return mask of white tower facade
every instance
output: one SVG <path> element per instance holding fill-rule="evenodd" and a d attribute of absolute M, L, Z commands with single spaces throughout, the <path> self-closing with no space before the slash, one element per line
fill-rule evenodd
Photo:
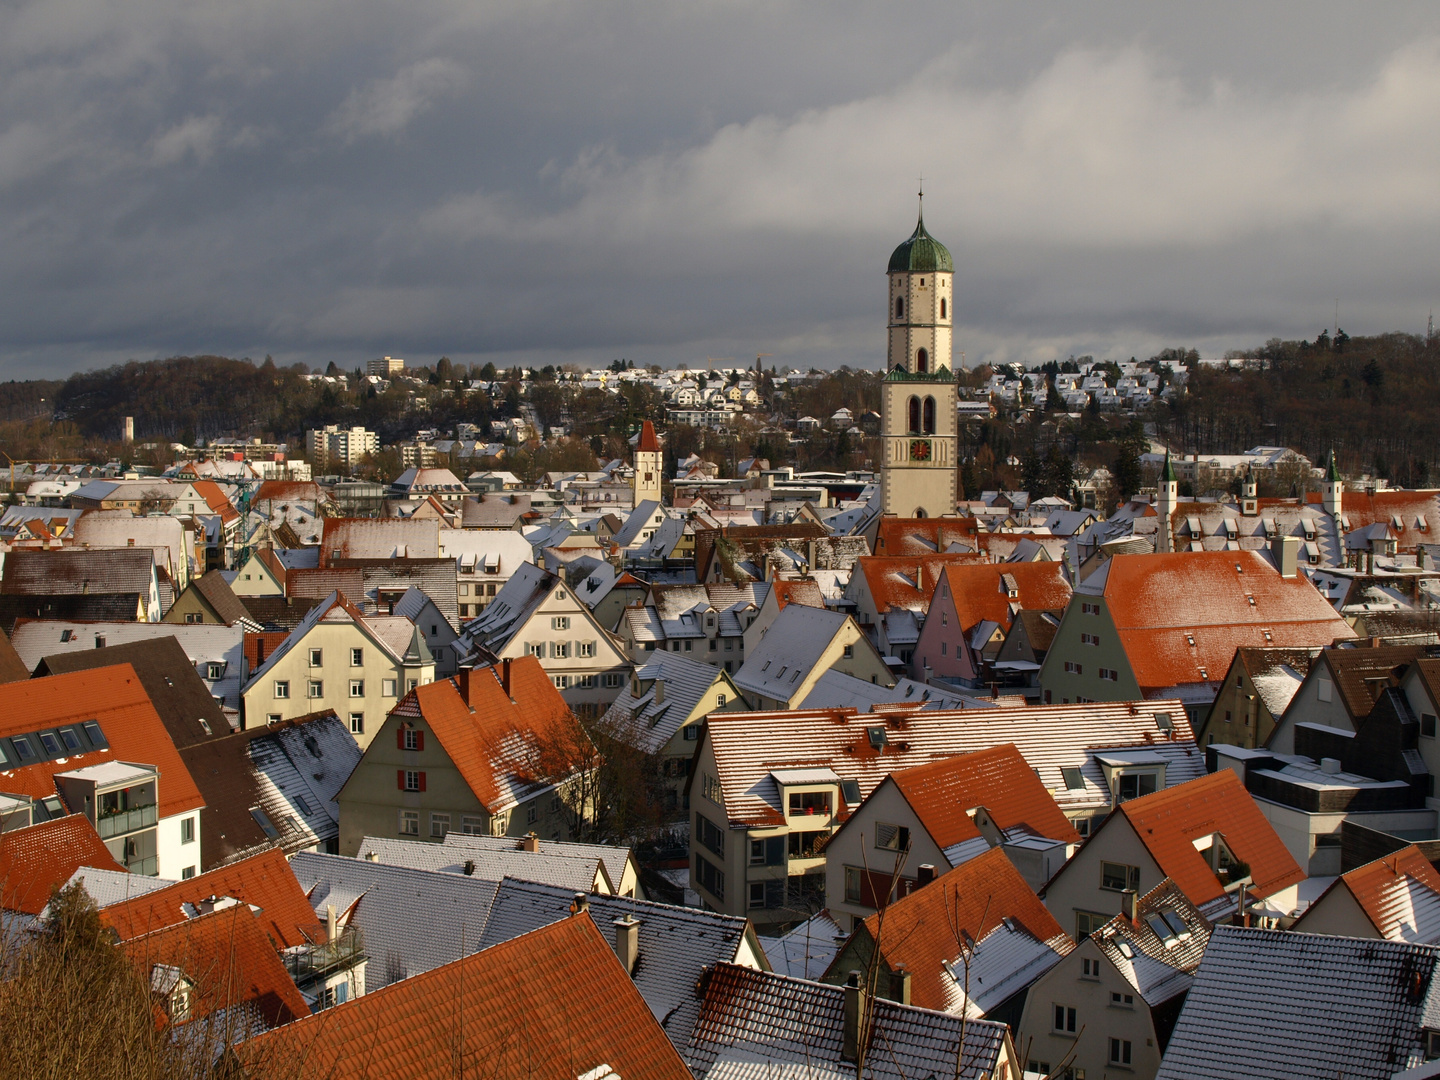
<path fill-rule="evenodd" d="M 952 367 L 953 261 L 948 250 L 925 231 L 922 213 L 914 233 L 892 253 L 888 270 L 889 296 L 887 372 L 882 389 L 882 513 L 903 517 L 954 516 L 957 498 L 957 389 Z"/>
<path fill-rule="evenodd" d="M 634 502 L 636 506 L 645 501 L 661 502 L 662 490 L 662 451 L 652 423 L 644 420 L 634 454 L 634 476 L 633 480 Z"/>

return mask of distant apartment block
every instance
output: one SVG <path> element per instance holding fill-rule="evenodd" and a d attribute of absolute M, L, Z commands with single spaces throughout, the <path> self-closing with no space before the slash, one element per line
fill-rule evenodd
<path fill-rule="evenodd" d="M 360 427 L 342 429 L 335 425 L 328 425 L 323 428 L 306 431 L 306 451 L 313 465 L 342 464 L 352 468 L 368 453 L 378 452 L 379 446 L 377 434 Z"/>
<path fill-rule="evenodd" d="M 403 359 L 386 356 L 380 359 L 368 360 L 366 367 L 366 376 L 378 376 L 384 378 L 403 373 L 406 365 Z"/>

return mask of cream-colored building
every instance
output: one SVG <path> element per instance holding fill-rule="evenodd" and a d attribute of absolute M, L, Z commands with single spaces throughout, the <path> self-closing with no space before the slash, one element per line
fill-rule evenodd
<path fill-rule="evenodd" d="M 313 608 L 253 676 L 242 695 L 244 726 L 253 727 L 332 709 L 344 721 L 362 749 L 367 748 L 389 712 L 410 691 L 435 679 L 435 664 L 423 634 L 410 619 L 399 616 L 366 617 L 338 591 Z"/>
<path fill-rule="evenodd" d="M 792 603 L 781 610 L 764 637 L 735 674 L 735 682 L 747 698 L 753 710 L 792 709 L 804 701 L 824 673 L 833 670 L 885 687 L 894 686 L 895 678 L 854 619 L 842 613 Z"/>
<path fill-rule="evenodd" d="M 520 566 L 477 619 L 466 625 L 456 646 L 460 656 L 484 662 L 532 656 L 538 659 L 569 707 L 581 716 L 598 717 L 618 697 L 628 679 L 632 667 L 617 638 L 603 628 L 566 581 L 540 567 L 528 563 Z"/>
<path fill-rule="evenodd" d="M 312 464 L 318 466 L 337 464 L 353 467 L 367 454 L 377 452 L 379 448 L 378 435 L 359 426 L 343 429 L 334 424 L 306 431 L 306 453 Z"/>
<path fill-rule="evenodd" d="M 947 249 L 926 232 L 922 215 L 912 236 L 893 251 L 888 268 L 889 290 L 888 348 L 881 413 L 882 471 L 882 513 L 902 517 L 931 517 L 955 515 L 957 475 L 957 388 L 952 365 L 953 261 Z"/>
<path fill-rule="evenodd" d="M 663 472 L 662 451 L 652 424 L 647 420 L 642 423 L 641 431 L 634 455 L 634 470 L 633 484 L 634 498 L 633 505 L 637 507 L 646 501 L 661 502 Z"/>

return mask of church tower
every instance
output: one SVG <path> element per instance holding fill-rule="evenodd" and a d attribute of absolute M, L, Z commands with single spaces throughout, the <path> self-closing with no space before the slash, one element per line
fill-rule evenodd
<path fill-rule="evenodd" d="M 901 517 L 953 516 L 956 512 L 957 466 L 957 388 L 952 366 L 953 262 L 949 251 L 925 231 L 922 208 L 914 234 L 893 251 L 889 265 L 887 373 L 882 385 L 882 512 Z"/>
<path fill-rule="evenodd" d="M 634 476 L 633 481 L 634 505 L 638 507 L 645 500 L 661 503 L 662 463 L 662 452 L 651 420 L 644 420 L 634 454 Z"/>

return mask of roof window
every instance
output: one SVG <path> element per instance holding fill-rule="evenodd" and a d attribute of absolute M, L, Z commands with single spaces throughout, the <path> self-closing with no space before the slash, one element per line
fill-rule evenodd
<path fill-rule="evenodd" d="M 1071 791 L 1084 790 L 1085 784 L 1081 768 L 1077 766 L 1068 766 L 1061 769 L 1063 779 L 1067 790 Z"/>
<path fill-rule="evenodd" d="M 888 744 L 888 737 L 884 726 L 872 726 L 867 729 L 867 735 L 872 749 L 880 750 Z"/>

